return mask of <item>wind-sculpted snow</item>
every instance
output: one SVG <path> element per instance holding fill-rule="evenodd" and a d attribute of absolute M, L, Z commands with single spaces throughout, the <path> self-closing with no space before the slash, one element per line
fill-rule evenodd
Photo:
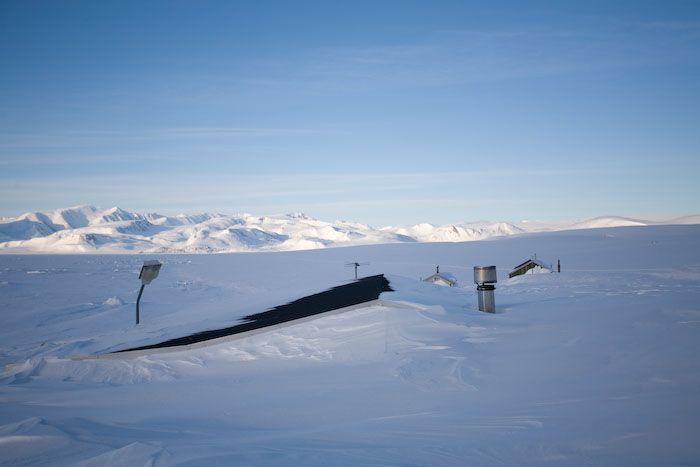
<path fill-rule="evenodd" d="M 0 257 L 0 465 L 520 465 L 696 465 L 700 459 L 696 436 L 700 414 L 700 335 L 700 226 L 635 227 L 557 232 L 508 237 L 486 242 L 376 245 L 297 252 L 167 256 L 160 276 L 144 293 L 140 326 L 132 324 L 141 257 L 133 255 L 7 255 Z M 394 292 L 383 294 L 381 303 L 195 349 L 115 359 L 79 359 L 229 325 L 253 313 L 347 282 L 355 272 L 343 265 L 350 260 L 368 261 L 362 275 L 386 273 Z M 501 275 L 496 291 L 497 314 L 478 313 L 470 268 L 476 264 L 496 264 Z M 533 252 L 546 259 L 562 258 L 563 273 L 505 277 L 508 269 Z M 460 287 L 441 287 L 419 281 L 437 265 L 457 277 Z"/>
<path fill-rule="evenodd" d="M 464 243 L 409 243 L 274 253 L 164 256 L 161 274 L 145 291 L 141 304 L 141 325 L 134 325 L 134 304 L 139 288 L 138 271 L 144 257 L 135 255 L 3 255 L 0 264 L 0 465 L 432 465 L 461 466 L 698 465 L 700 457 L 697 435 L 700 424 L 700 272 L 700 225 L 635 227 L 543 233 Z M 359 272 L 364 276 L 385 273 L 393 289 L 371 305 L 200 348 L 117 359 L 82 359 L 225 326 L 256 312 L 350 282 L 355 271 L 344 266 L 349 261 L 368 261 Z M 496 264 L 500 275 L 496 291 L 497 314 L 478 313 L 471 272 L 474 264 Z M 562 272 L 506 278 L 508 270 L 535 251 L 542 258 L 562 260 Z M 458 287 L 442 287 L 420 281 L 438 265 L 458 279 Z"/>
<path fill-rule="evenodd" d="M 208 214 L 166 216 L 155 213 L 133 213 L 117 207 L 103 210 L 90 206 L 79 207 L 24 214 L 18 217 L 0 220 L 0 253 L 205 253 L 300 250 L 371 244 L 424 242 L 455 242 L 472 241 L 539 231 L 595 228 L 639 225 L 657 225 L 662 223 L 617 217 L 603 217 L 575 223 L 544 224 L 523 221 L 517 225 L 505 222 L 480 222 L 460 223 L 437 226 L 425 223 L 406 227 L 401 226 L 377 228 L 364 224 L 345 221 L 326 222 L 298 213 L 276 216 Z M 667 223 L 690 224 L 700 222 L 700 216 L 686 216 Z"/>

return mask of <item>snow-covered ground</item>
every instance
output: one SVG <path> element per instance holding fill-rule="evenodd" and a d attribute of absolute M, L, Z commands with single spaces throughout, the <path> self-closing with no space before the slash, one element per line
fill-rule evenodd
<path fill-rule="evenodd" d="M 303 214 L 293 214 L 270 216 L 210 214 L 166 216 L 155 213 L 134 213 L 116 207 L 104 210 L 90 205 L 70 208 L 28 213 L 12 218 L 0 218 L 0 253 L 193 253 L 271 251 L 286 251 L 357 245 L 415 242 L 458 242 L 480 240 L 498 236 L 509 236 L 526 232 L 626 226 L 655 225 L 665 223 L 620 217 L 601 217 L 579 222 L 549 223 L 522 221 L 515 224 L 504 222 L 464 222 L 439 226 L 425 223 L 406 227 L 398 226 L 377 228 L 354 222 L 317 220 Z M 700 224 L 700 215 L 667 220 L 665 224 Z"/>
<path fill-rule="evenodd" d="M 700 225 L 607 228 L 526 234 L 465 243 L 401 243 L 303 251 L 206 255 L 0 255 L 0 464 L 13 465 L 526 465 L 688 465 L 700 463 L 700 359 Z M 92 355 L 233 323 L 235 319 L 347 281 L 353 276 L 349 261 L 370 262 L 359 269 L 362 275 L 385 273 L 396 291 L 382 294 L 386 306 L 371 306 L 196 350 L 114 360 L 77 360 L 70 357 Z M 491 264 L 498 266 L 497 315 L 477 312 L 471 266 Z M 144 292 L 141 326 L 133 325 L 138 271 L 143 259 L 163 260 L 161 275 Z M 535 274 L 506 279 L 510 269 L 534 254 L 550 264 L 561 258 L 562 274 Z M 458 286 L 450 288 L 420 282 L 438 266 L 458 279 Z"/>

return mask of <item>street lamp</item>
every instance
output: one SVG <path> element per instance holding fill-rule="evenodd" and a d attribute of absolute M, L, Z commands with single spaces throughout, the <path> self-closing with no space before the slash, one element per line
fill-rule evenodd
<path fill-rule="evenodd" d="M 142 285 L 141 285 L 136 304 L 136 324 L 138 325 L 140 321 L 140 300 L 145 286 L 151 283 L 158 275 L 162 265 L 163 264 L 156 260 L 148 260 L 144 262 L 139 275 Z"/>

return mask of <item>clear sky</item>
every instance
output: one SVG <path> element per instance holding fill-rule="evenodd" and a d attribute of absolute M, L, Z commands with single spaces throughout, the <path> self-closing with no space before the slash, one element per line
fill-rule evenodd
<path fill-rule="evenodd" d="M 86 1 L 1 1 L 0 9 L 0 216 L 82 204 L 169 213 L 210 211 L 267 214 L 301 211 L 325 220 L 346 219 L 380 225 L 473 220 L 571 219 L 611 214 L 660 217 L 700 213 L 700 1 L 469 2 L 465 1 Z"/>

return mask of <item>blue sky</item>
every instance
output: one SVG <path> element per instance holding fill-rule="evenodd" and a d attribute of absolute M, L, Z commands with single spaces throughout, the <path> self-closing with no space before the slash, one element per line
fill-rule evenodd
<path fill-rule="evenodd" d="M 700 213 L 700 1 L 475 2 L 429 1 L 344 2 L 194 1 L 45 2 L 4 0 L 0 8 L 0 216 L 83 204 L 167 213 L 212 211 L 268 214 L 301 211 L 322 219 L 347 219 L 380 225 L 471 220 L 574 219 L 608 214 L 662 217 Z"/>

